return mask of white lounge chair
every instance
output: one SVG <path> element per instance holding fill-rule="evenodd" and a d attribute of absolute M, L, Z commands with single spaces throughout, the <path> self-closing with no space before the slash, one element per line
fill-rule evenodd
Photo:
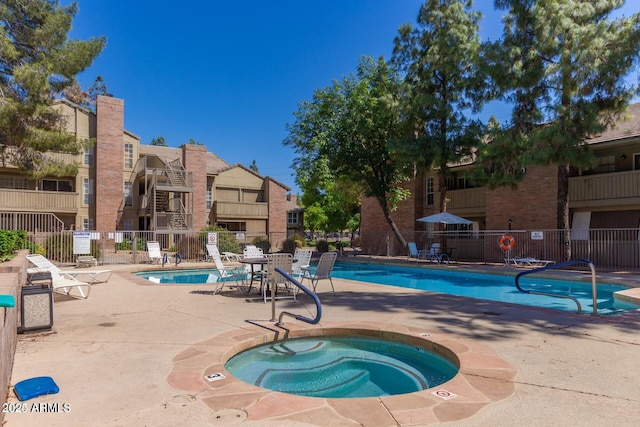
<path fill-rule="evenodd" d="M 82 282 L 71 276 L 63 272 L 44 257 L 41 255 L 31 254 L 33 255 L 27 255 L 27 259 L 37 267 L 33 268 L 28 268 L 27 271 L 29 274 L 38 273 L 50 273 L 52 282 L 53 291 L 59 293 L 70 296 L 75 298 L 84 299 L 88 298 L 91 290 L 91 285 L 86 282 Z M 41 258 L 51 265 L 47 267 L 45 263 L 41 263 L 39 267 L 34 261 L 39 262 Z"/>
<path fill-rule="evenodd" d="M 213 244 L 207 244 L 206 247 L 208 254 L 213 260 L 220 275 L 221 280 L 216 282 L 217 285 L 213 292 L 218 294 L 223 288 L 225 283 L 225 279 L 233 278 L 238 280 L 240 275 L 244 275 L 246 271 L 244 266 L 225 266 L 222 261 L 217 245 Z"/>
<path fill-rule="evenodd" d="M 420 259 L 425 259 L 427 254 L 427 250 L 418 250 L 415 242 L 408 242 L 407 245 L 409 253 L 408 256 L 408 262 L 409 260 L 410 262 L 413 257 L 416 261 Z"/>
<path fill-rule="evenodd" d="M 160 245 L 158 241 L 147 241 L 147 245 L 148 255 L 151 262 L 153 264 L 157 262 L 160 263 L 162 262 L 162 257 L 160 247 Z"/>
<path fill-rule="evenodd" d="M 332 282 L 331 273 L 337 257 L 337 252 L 324 252 L 321 256 L 319 261 L 317 267 L 312 274 L 310 269 L 306 271 L 301 281 L 302 282 L 305 278 L 310 280 L 315 293 L 318 284 L 320 280 L 329 279 L 333 292 L 335 292 L 334 286 Z"/>
<path fill-rule="evenodd" d="M 505 264 L 510 267 L 512 266 L 521 268 L 524 267 L 534 267 L 532 268 L 541 267 L 545 267 L 551 264 L 555 264 L 555 261 L 545 260 L 541 260 L 536 258 L 530 257 L 526 257 L 522 258 L 504 258 Z"/>
<path fill-rule="evenodd" d="M 104 283 L 108 281 L 112 274 L 112 270 L 104 269 L 97 270 L 93 269 L 63 270 L 56 266 L 52 262 L 42 255 L 36 254 L 28 254 L 27 259 L 37 268 L 47 270 L 55 270 L 61 275 L 73 278 L 77 280 L 79 276 L 87 276 L 82 278 L 91 284 L 98 283 Z"/>

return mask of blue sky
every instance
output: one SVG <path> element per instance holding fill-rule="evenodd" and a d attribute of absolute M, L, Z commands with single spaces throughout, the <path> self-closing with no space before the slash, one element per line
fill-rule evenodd
<path fill-rule="evenodd" d="M 193 139 L 205 145 L 228 163 L 248 166 L 255 160 L 262 175 L 269 176 L 291 187 L 293 192 L 298 192 L 291 167 L 295 155 L 291 149 L 282 146 L 288 123 L 292 123 L 299 102 L 311 99 L 313 92 L 354 71 L 362 55 L 390 57 L 399 25 L 415 22 L 422 0 L 298 0 L 246 1 L 195 0 L 180 2 L 161 0 L 77 0 L 79 9 L 69 38 L 82 39 L 103 35 L 107 37 L 106 48 L 89 69 L 78 77 L 83 88 L 88 88 L 99 74 L 103 77 L 110 93 L 125 100 L 125 128 L 140 137 L 142 143 L 149 144 L 154 137 L 163 136 L 169 146 L 176 147 Z M 481 24 L 482 39 L 498 37 L 501 32 L 500 16 L 492 8 L 493 0 L 476 0 L 475 5 L 485 16 Z M 510 113 L 502 107 L 491 107 L 485 112 L 506 121 Z M 622 12 L 628 16 L 640 7 L 628 1 Z"/>

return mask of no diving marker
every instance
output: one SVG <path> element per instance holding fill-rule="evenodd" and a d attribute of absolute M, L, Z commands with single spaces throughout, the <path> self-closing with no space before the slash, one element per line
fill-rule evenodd
<path fill-rule="evenodd" d="M 437 390 L 432 392 L 432 394 L 444 400 L 449 400 L 453 398 L 457 397 L 457 395 L 451 392 L 441 389 L 442 390 Z"/>
<path fill-rule="evenodd" d="M 220 373 L 215 373 L 213 374 L 212 374 L 205 376 L 205 379 L 210 382 L 217 381 L 227 378 L 226 377 L 224 374 Z"/>

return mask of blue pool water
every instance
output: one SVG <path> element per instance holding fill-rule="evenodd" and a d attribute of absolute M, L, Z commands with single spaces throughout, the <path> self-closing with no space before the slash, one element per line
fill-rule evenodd
<path fill-rule="evenodd" d="M 333 277 L 448 294 L 480 299 L 490 300 L 576 312 L 577 307 L 574 301 L 563 298 L 526 294 L 517 290 L 513 276 L 451 271 L 367 263 L 342 263 L 336 263 L 332 273 Z M 591 282 L 574 282 L 559 280 L 543 279 L 534 275 L 521 277 L 520 282 L 522 288 L 542 292 L 569 295 L 578 299 L 584 313 L 591 314 L 593 309 L 592 287 Z M 618 285 L 597 283 L 597 303 L 598 315 L 610 315 L 640 309 L 640 307 L 614 298 L 613 292 L 628 289 Z"/>
<path fill-rule="evenodd" d="M 152 282 L 160 284 L 202 284 L 213 283 L 221 281 L 220 275 L 217 269 L 213 268 L 214 269 L 194 269 L 184 270 L 162 271 L 163 270 L 154 271 L 139 272 L 135 274 Z"/>
<path fill-rule="evenodd" d="M 459 370 L 452 362 L 437 354 L 419 347 L 376 338 L 352 336 L 322 336 L 286 340 L 254 347 L 236 355 L 226 363 L 225 368 L 238 379 L 265 388 L 297 395 L 332 398 L 349 398 L 391 395 L 409 393 L 437 386 L 453 378 Z"/>
<path fill-rule="evenodd" d="M 490 300 L 576 312 L 577 308 L 575 302 L 562 298 L 556 298 L 522 293 L 516 289 L 514 277 L 508 276 L 421 268 L 368 263 L 350 263 L 338 262 L 332 273 L 333 277 L 441 293 L 480 299 Z M 584 313 L 589 314 L 593 312 L 593 302 L 590 282 L 574 282 L 545 279 L 534 276 L 524 276 L 520 282 L 523 288 L 543 292 L 553 292 L 578 298 Z M 154 271 L 141 272 L 136 274 L 156 283 L 167 284 L 200 284 L 213 283 L 221 280 L 216 269 L 194 269 L 190 270 Z M 618 285 L 598 283 L 597 307 L 599 315 L 610 315 L 640 309 L 640 307 L 614 298 L 614 292 L 628 288 Z"/>

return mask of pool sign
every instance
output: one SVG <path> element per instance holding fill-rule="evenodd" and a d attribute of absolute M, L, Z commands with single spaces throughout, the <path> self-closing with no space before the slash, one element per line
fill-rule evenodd
<path fill-rule="evenodd" d="M 73 237 L 73 254 L 90 254 L 91 250 L 90 251 L 91 243 L 91 232 L 74 232 Z"/>
<path fill-rule="evenodd" d="M 207 236 L 207 244 L 210 244 L 217 245 L 218 239 L 217 232 L 209 232 Z"/>
<path fill-rule="evenodd" d="M 215 373 L 213 374 L 212 374 L 205 376 L 205 379 L 210 382 L 217 381 L 227 378 L 226 377 L 224 374 L 220 373 Z"/>
<path fill-rule="evenodd" d="M 453 398 L 457 397 L 457 395 L 451 392 L 441 389 L 439 390 L 433 391 L 432 394 L 444 400 L 449 400 Z"/>
<path fill-rule="evenodd" d="M 531 240 L 543 240 L 544 238 L 544 232 L 542 231 L 532 231 L 531 234 Z"/>

